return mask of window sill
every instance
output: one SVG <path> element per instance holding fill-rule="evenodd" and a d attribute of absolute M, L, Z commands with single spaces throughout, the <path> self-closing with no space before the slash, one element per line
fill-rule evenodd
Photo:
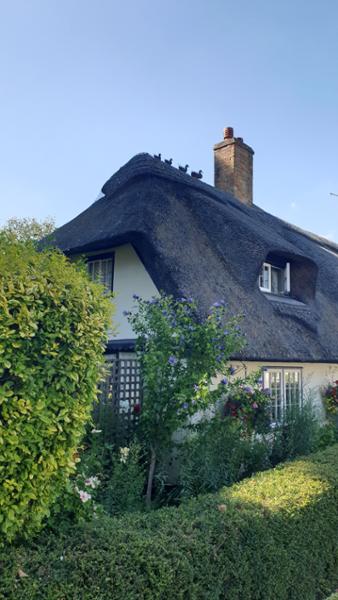
<path fill-rule="evenodd" d="M 293 306 L 303 307 L 305 308 L 308 306 L 302 302 L 295 299 L 287 295 L 279 294 L 275 294 L 268 292 L 262 292 L 265 297 L 270 301 L 273 302 L 284 303 Z"/>

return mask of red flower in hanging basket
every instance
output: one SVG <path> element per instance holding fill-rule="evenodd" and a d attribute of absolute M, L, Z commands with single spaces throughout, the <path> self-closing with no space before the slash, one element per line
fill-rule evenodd
<path fill-rule="evenodd" d="M 133 414 L 135 415 L 139 415 L 141 411 L 141 405 L 140 403 L 136 403 L 133 408 Z"/>

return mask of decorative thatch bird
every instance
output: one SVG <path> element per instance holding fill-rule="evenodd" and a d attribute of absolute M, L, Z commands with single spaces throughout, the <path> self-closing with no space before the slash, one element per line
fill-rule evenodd
<path fill-rule="evenodd" d="M 185 173 L 186 173 L 189 167 L 188 163 L 187 165 L 186 163 L 185 167 L 184 167 L 180 165 L 178 167 L 179 170 Z"/>
<path fill-rule="evenodd" d="M 203 178 L 203 174 L 202 170 L 199 170 L 199 172 L 192 171 L 191 174 L 191 176 L 198 179 L 202 179 Z"/>

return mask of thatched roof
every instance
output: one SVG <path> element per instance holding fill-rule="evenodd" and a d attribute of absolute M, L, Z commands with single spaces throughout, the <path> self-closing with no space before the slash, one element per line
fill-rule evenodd
<path fill-rule="evenodd" d="M 74 219 L 56 231 L 56 243 L 64 251 L 70 254 L 102 249 L 130 242 L 134 247 L 158 289 L 177 295 L 195 296 L 203 311 L 218 299 L 225 299 L 232 313 L 246 313 L 241 327 L 247 336 L 247 344 L 242 356 L 248 360 L 283 361 L 338 362 L 338 245 L 291 225 L 267 213 L 256 206 L 247 207 L 234 198 L 145 154 L 139 154 L 133 158 L 105 183 L 102 189 L 104 196 Z M 269 254 L 291 261 L 291 279 L 294 300 L 268 296 L 260 292 L 257 281 L 261 265 Z"/>

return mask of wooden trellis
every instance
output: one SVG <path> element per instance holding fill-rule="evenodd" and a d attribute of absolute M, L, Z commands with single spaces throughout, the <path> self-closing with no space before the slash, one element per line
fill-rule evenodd
<path fill-rule="evenodd" d="M 99 393 L 99 402 L 94 408 L 94 420 L 97 425 L 106 429 L 105 434 L 108 438 L 115 436 L 124 434 L 128 436 L 132 433 L 134 426 L 139 414 L 135 405 L 140 405 L 142 401 L 141 395 L 141 383 L 139 363 L 136 358 L 114 358 L 107 362 L 107 375 L 104 381 L 100 384 Z"/>

